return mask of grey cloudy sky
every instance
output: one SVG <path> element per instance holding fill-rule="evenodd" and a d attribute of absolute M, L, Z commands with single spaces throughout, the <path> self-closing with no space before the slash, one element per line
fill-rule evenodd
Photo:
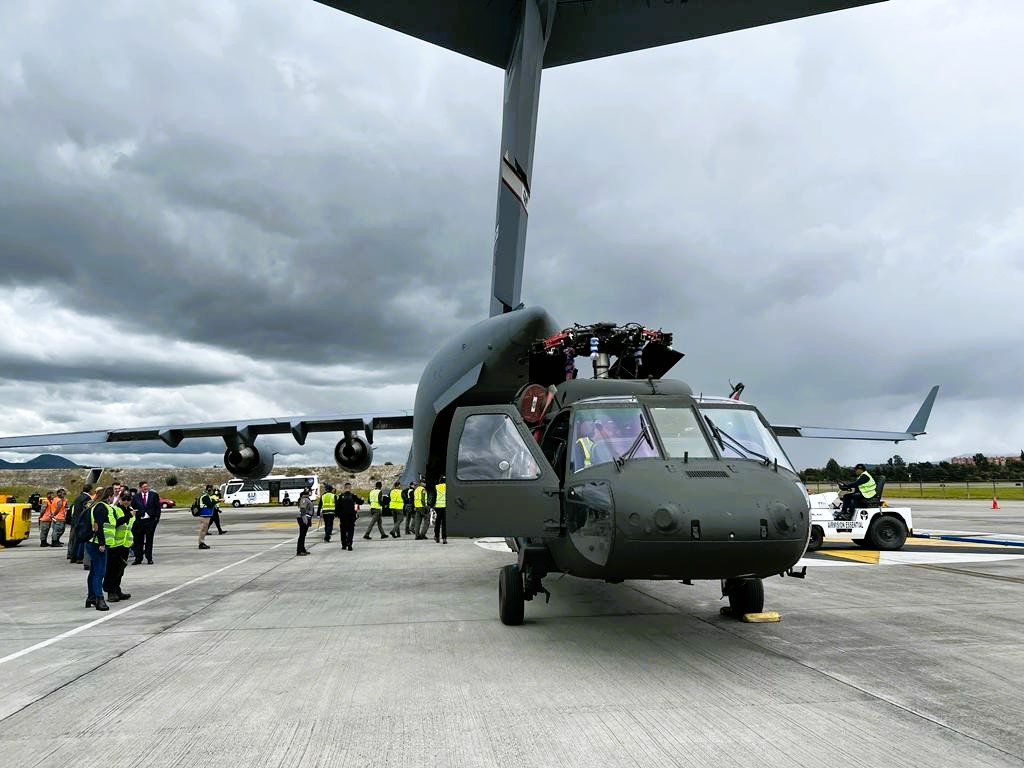
<path fill-rule="evenodd" d="M 204 4 L 45 1 L 0 8 L 0 435 L 323 412 L 411 408 L 420 369 L 439 341 L 487 313 L 503 73 L 307 0 L 213 0 Z M 725 394 L 730 377 L 775 422 L 894 430 L 906 426 L 930 385 L 942 384 L 927 438 L 902 445 L 784 441 L 795 462 L 944 458 L 959 453 L 1016 453 L 1024 447 L 1024 405 L 1015 388 L 1024 378 L 1024 245 L 1024 103 L 1019 96 L 1024 5 L 1013 0 L 894 0 L 879 5 L 546 71 L 542 94 L 523 295 L 565 324 L 609 319 L 667 328 L 687 357 L 672 371 L 699 391 Z M 214 464 L 220 460 L 217 440 L 176 449 L 60 451 L 84 462 Z M 331 440 L 318 436 L 303 448 L 278 440 L 279 463 L 328 463 Z M 404 461 L 408 434 L 378 435 L 378 460 Z M 9 461 L 39 452 L 0 452 Z"/>

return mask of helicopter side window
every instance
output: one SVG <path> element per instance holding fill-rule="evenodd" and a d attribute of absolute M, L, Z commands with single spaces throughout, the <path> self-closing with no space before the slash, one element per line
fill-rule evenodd
<path fill-rule="evenodd" d="M 459 443 L 456 476 L 460 481 L 487 480 L 534 480 L 541 476 L 540 469 L 524 439 L 510 418 L 501 414 L 478 414 L 467 417 Z"/>
<path fill-rule="evenodd" d="M 685 454 L 692 458 L 714 458 L 714 455 L 700 427 L 695 414 L 690 408 L 680 407 L 651 407 L 650 412 L 668 457 L 682 458 Z"/>
<path fill-rule="evenodd" d="M 642 412 L 639 407 L 625 407 L 603 408 L 587 407 L 578 409 L 574 412 L 572 438 L 570 445 L 570 471 L 574 473 L 590 467 L 609 462 L 629 451 L 641 432 Z M 633 454 L 634 458 L 658 457 L 658 451 L 641 438 Z"/>

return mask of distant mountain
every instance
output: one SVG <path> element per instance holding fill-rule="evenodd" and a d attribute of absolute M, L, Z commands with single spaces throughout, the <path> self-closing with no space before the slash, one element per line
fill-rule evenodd
<path fill-rule="evenodd" d="M 48 469 L 77 469 L 81 467 L 67 458 L 61 456 L 50 454 L 42 454 L 28 461 L 20 463 L 14 462 L 10 462 L 0 459 L 0 469 L 20 470 L 23 469 L 29 470 Z"/>

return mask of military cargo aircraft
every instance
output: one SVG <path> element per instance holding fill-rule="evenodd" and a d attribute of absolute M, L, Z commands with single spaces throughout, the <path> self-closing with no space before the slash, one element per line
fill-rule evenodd
<path fill-rule="evenodd" d="M 328 5 L 506 70 L 492 273 L 491 315 L 439 348 L 422 373 L 412 412 L 301 416 L 0 438 L 0 448 L 158 440 L 173 448 L 189 437 L 223 437 L 225 466 L 235 477 L 259 478 L 273 470 L 273 454 L 255 445 L 260 435 L 291 434 L 300 445 L 312 431 L 341 433 L 333 454 L 338 467 L 354 473 L 370 466 L 375 430 L 412 428 L 414 437 L 405 473 L 434 482 L 446 475 L 450 533 L 506 537 L 519 561 L 502 569 L 499 580 L 499 616 L 506 625 L 523 623 L 524 601 L 546 592 L 541 579 L 554 572 L 610 581 L 629 579 L 719 579 L 735 613 L 757 612 L 763 607 L 763 577 L 789 572 L 805 551 L 810 530 L 807 493 L 777 439 L 779 435 L 909 441 L 923 433 L 935 390 L 905 433 L 771 426 L 755 407 L 737 398 L 697 398 L 685 382 L 663 378 L 683 355 L 672 348 L 672 334 L 634 324 L 597 323 L 561 327 L 540 307 L 525 307 L 520 300 L 542 69 L 869 4 L 874 0 L 448 0 L 320 0 Z M 584 359 L 591 367 L 582 378 L 576 362 Z"/>

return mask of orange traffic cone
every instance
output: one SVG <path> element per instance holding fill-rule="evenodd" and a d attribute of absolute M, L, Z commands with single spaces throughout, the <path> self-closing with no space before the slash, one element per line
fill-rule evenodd
<path fill-rule="evenodd" d="M 998 501 L 997 500 L 996 496 L 993 496 L 991 509 L 999 509 Z"/>

